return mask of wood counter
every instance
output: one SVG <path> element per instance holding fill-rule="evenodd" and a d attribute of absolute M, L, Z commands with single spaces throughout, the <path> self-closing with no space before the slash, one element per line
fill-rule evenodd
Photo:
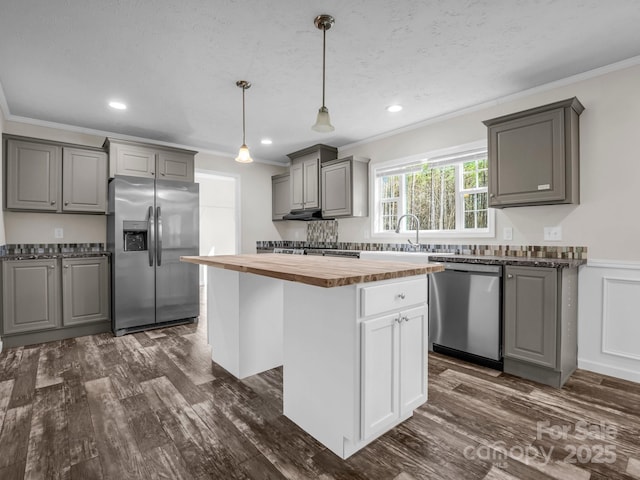
<path fill-rule="evenodd" d="M 245 254 L 241 255 L 197 256 L 181 256 L 181 261 L 193 263 L 246 273 L 254 274 L 321 287 L 335 287 L 426 274 L 436 273 L 444 270 L 443 265 L 430 263 L 418 264 L 395 261 L 362 260 L 355 258 L 345 258 L 282 254 Z"/>

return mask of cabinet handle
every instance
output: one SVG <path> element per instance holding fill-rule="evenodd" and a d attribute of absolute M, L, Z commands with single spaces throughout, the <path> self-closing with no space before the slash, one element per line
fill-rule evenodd
<path fill-rule="evenodd" d="M 51 205 L 55 205 L 56 203 L 56 201 L 54 200 L 50 202 Z"/>
<path fill-rule="evenodd" d="M 496 194 L 492 193 L 489 195 L 491 198 L 495 197 L 495 195 Z"/>
<path fill-rule="evenodd" d="M 161 173 L 161 176 L 165 176 L 165 173 Z"/>
<path fill-rule="evenodd" d="M 396 296 L 399 297 L 401 299 L 405 299 L 405 293 L 401 293 Z"/>
<path fill-rule="evenodd" d="M 406 316 L 405 316 L 401 318 L 401 321 L 408 322 L 409 320 L 410 319 Z"/>
<path fill-rule="evenodd" d="M 51 265 L 50 264 L 49 269 L 55 269 L 55 265 Z"/>
<path fill-rule="evenodd" d="M 69 265 L 67 264 L 63 266 L 65 267 L 63 268 L 68 269 L 69 267 Z"/>
<path fill-rule="evenodd" d="M 509 279 L 513 278 L 513 274 L 508 274 L 507 277 Z"/>
<path fill-rule="evenodd" d="M 69 201 L 65 201 L 64 204 L 65 206 L 69 205 Z"/>

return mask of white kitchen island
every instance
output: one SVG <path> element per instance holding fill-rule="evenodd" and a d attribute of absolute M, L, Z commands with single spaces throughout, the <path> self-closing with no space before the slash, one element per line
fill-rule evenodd
<path fill-rule="evenodd" d="M 215 267 L 208 269 L 207 318 L 213 360 L 240 378 L 283 365 L 283 411 L 286 416 L 340 457 L 346 458 L 388 430 L 411 416 L 414 409 L 427 400 L 427 274 L 443 270 L 442 265 L 375 261 L 343 258 L 271 254 L 201 257 L 182 257 L 184 261 Z"/>

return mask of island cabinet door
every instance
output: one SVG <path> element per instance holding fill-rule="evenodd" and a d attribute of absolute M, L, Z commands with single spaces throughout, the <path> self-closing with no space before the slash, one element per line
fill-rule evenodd
<path fill-rule="evenodd" d="M 366 439 L 375 434 L 386 429 L 398 419 L 400 414 L 399 401 L 399 325 L 400 313 L 396 313 L 362 322 L 362 404 L 362 438 Z"/>
<path fill-rule="evenodd" d="M 428 336 L 426 332 L 427 318 L 427 310 L 424 306 L 402 312 L 400 319 L 400 344 L 399 348 L 400 358 L 400 414 L 409 413 L 425 402 L 427 397 L 426 346 L 426 340 Z"/>

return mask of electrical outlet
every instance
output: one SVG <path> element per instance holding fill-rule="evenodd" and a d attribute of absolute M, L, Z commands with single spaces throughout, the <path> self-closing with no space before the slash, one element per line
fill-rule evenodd
<path fill-rule="evenodd" d="M 544 227 L 544 240 L 547 241 L 561 241 L 562 239 L 562 231 L 561 226 L 557 226 L 553 227 Z"/>
<path fill-rule="evenodd" d="M 57 227 L 58 228 L 54 228 L 54 237 L 57 239 L 62 239 L 64 235 L 63 232 L 63 228 Z"/>
<path fill-rule="evenodd" d="M 504 227 L 503 230 L 503 239 L 506 240 L 512 240 L 513 238 L 513 231 L 512 227 Z"/>

